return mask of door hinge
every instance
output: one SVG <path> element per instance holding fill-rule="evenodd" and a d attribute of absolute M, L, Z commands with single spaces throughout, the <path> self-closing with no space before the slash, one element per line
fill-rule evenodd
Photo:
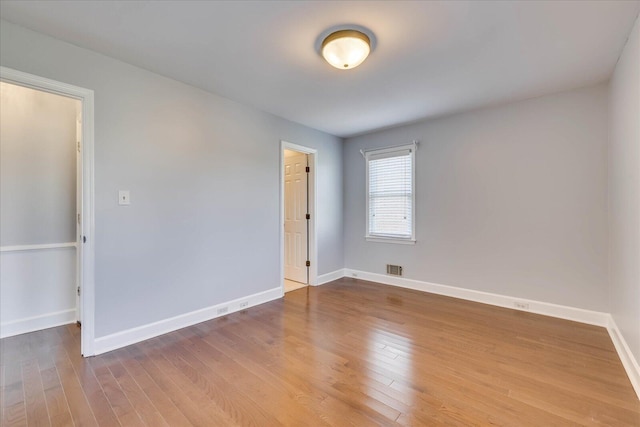
<path fill-rule="evenodd" d="M 306 215 L 306 219 L 309 220 L 311 219 L 311 215 L 307 213 Z"/>
<path fill-rule="evenodd" d="M 310 168 L 308 165 L 306 168 L 306 173 L 309 173 L 310 172 Z"/>
<path fill-rule="evenodd" d="M 80 296 L 80 288 L 78 285 L 77 290 L 77 295 Z"/>
<path fill-rule="evenodd" d="M 81 215 L 79 212 L 77 215 L 77 223 L 80 224 L 81 222 Z"/>
<path fill-rule="evenodd" d="M 80 152 L 80 141 L 77 141 L 77 151 Z"/>
<path fill-rule="evenodd" d="M 311 264 L 309 260 L 306 261 L 306 266 L 309 267 L 310 267 Z"/>

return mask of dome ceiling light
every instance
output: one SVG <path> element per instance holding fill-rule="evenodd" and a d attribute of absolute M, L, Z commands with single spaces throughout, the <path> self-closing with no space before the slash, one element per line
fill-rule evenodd
<path fill-rule="evenodd" d="M 325 60 L 331 65 L 336 68 L 344 70 L 355 68 L 365 60 L 371 51 L 371 42 L 369 37 L 361 31 L 350 29 L 343 29 L 330 34 L 322 41 L 321 53 Z"/>

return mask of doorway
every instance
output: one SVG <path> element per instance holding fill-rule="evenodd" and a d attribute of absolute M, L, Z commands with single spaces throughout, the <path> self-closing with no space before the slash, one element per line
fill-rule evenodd
<path fill-rule="evenodd" d="M 76 322 L 81 325 L 81 351 L 84 356 L 93 355 L 94 328 L 93 231 L 93 91 L 50 80 L 0 66 L 0 84 L 2 88 L 2 207 L 1 216 L 3 233 L 0 237 L 2 264 L 1 292 L 3 309 L 0 321 L 0 336 L 5 337 Z"/>
<path fill-rule="evenodd" d="M 315 218 L 315 167 L 317 156 L 316 150 L 282 141 L 281 158 L 281 222 L 282 262 L 281 269 L 282 287 L 284 293 L 299 289 L 314 283 L 316 279 Z"/>
<path fill-rule="evenodd" d="M 6 82 L 0 81 L 0 259 L 3 267 L 0 277 L 0 323 L 2 336 L 14 335 L 80 321 L 77 293 L 78 252 L 77 199 L 81 164 L 76 146 L 80 139 L 80 101 L 75 99 Z"/>

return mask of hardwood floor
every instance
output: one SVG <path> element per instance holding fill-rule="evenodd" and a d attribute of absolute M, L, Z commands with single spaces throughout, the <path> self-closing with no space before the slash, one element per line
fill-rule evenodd
<path fill-rule="evenodd" d="M 285 298 L 178 331 L 86 360 L 79 355 L 79 328 L 70 325 L 0 340 L 2 388 L 0 404 L 2 426 L 32 425 L 173 426 L 221 426 L 242 425 L 271 426 L 472 425 L 545 426 L 582 425 L 640 426 L 640 405 L 605 329 L 597 327 L 351 279 L 343 279 L 320 287 L 308 287 L 285 294 Z"/>

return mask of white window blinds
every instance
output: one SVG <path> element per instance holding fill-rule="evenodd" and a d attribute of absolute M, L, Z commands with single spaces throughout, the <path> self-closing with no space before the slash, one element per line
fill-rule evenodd
<path fill-rule="evenodd" d="M 365 156 L 367 165 L 367 237 L 374 237 L 395 239 L 414 240 L 414 154 L 415 150 L 413 146 L 411 148 L 401 147 L 367 152 Z"/>

